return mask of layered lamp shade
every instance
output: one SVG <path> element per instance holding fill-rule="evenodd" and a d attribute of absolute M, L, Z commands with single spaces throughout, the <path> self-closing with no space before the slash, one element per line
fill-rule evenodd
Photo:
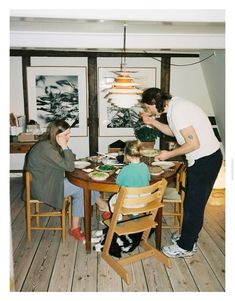
<path fill-rule="evenodd" d="M 111 87 L 105 97 L 106 98 L 107 98 L 110 103 L 118 107 L 125 108 L 130 108 L 138 105 L 141 98 L 142 90 L 137 87 L 141 84 L 139 84 L 135 82 L 134 78 L 130 76 L 130 74 L 126 71 L 120 71 L 118 75 L 114 80 Z"/>
<path fill-rule="evenodd" d="M 124 34 L 123 55 L 121 61 L 121 70 L 116 72 L 114 72 L 117 76 L 112 83 L 111 87 L 106 95 L 105 98 L 107 98 L 110 103 L 115 106 L 123 108 L 130 108 L 134 106 L 138 106 L 141 99 L 141 95 L 143 91 L 139 88 L 140 84 L 136 83 L 133 77 L 129 76 L 131 72 L 128 72 L 124 66 L 126 66 L 126 56 L 125 58 L 126 50 L 126 24 L 124 24 Z"/>

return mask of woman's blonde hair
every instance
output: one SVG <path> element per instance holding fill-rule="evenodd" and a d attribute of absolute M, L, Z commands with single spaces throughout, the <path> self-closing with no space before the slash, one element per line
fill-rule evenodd
<path fill-rule="evenodd" d="M 138 140 L 135 140 L 131 141 L 127 141 L 126 144 L 124 151 L 124 154 L 129 156 L 132 157 L 142 157 L 143 153 L 143 149 L 140 141 Z"/>

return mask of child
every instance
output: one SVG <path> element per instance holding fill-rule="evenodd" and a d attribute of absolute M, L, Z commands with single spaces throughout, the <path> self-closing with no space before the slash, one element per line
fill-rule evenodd
<path fill-rule="evenodd" d="M 144 162 L 141 162 L 142 152 L 142 147 L 140 141 L 136 140 L 126 142 L 126 145 L 124 151 L 125 162 L 128 164 L 122 168 L 116 179 L 116 183 L 120 186 L 131 187 L 141 187 L 148 186 L 151 177 L 149 170 L 147 166 Z M 118 195 L 119 194 L 114 194 L 111 198 L 109 202 L 111 213 L 114 209 L 114 203 L 115 205 Z M 108 215 L 107 213 L 103 215 L 103 219 L 107 219 Z M 127 198 L 136 197 L 136 195 L 130 196 Z M 133 207 L 131 204 L 127 207 L 129 208 Z M 121 220 L 123 216 L 119 216 L 119 220 Z M 134 207 L 137 207 L 136 204 Z"/>

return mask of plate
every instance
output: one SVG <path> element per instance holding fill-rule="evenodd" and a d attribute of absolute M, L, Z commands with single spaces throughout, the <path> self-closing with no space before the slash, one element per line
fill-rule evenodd
<path fill-rule="evenodd" d="M 154 163 L 153 161 L 151 165 L 153 166 L 157 166 L 161 167 L 161 168 L 166 170 L 167 169 L 171 168 L 171 167 L 175 166 L 175 163 L 170 161 L 155 161 Z"/>
<path fill-rule="evenodd" d="M 114 165 L 104 164 L 105 165 L 101 165 L 97 167 L 96 166 L 96 170 L 104 172 L 110 172 L 115 170 L 115 169 Z"/>
<path fill-rule="evenodd" d="M 74 164 L 75 164 L 75 168 L 82 169 L 83 169 L 91 165 L 92 164 L 86 161 L 75 161 Z"/>
<path fill-rule="evenodd" d="M 105 172 L 98 171 L 94 171 L 89 174 L 87 175 L 94 180 L 98 181 L 102 181 L 106 180 L 109 176 L 109 174 Z"/>
<path fill-rule="evenodd" d="M 143 156 L 148 157 L 154 157 L 159 154 L 159 151 L 155 149 L 144 149 L 143 152 Z"/>

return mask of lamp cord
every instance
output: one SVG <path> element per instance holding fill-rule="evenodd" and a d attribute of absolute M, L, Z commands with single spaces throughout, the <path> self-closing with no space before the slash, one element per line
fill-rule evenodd
<path fill-rule="evenodd" d="M 123 69 L 123 65 L 125 69 L 126 63 L 126 28 L 127 24 L 125 23 L 124 22 L 124 26 L 123 39 L 123 49 L 121 59 L 121 72 Z"/>
<path fill-rule="evenodd" d="M 175 64 L 171 63 L 163 62 L 160 60 L 156 58 L 151 56 L 152 59 L 156 60 L 161 63 L 167 65 L 176 66 L 178 67 L 189 66 L 193 65 L 198 64 L 208 59 L 213 56 L 215 56 L 215 55 L 214 51 L 212 54 L 205 58 L 197 62 L 192 63 L 188 64 Z M 147 51 L 143 50 L 145 53 L 150 54 Z"/>

